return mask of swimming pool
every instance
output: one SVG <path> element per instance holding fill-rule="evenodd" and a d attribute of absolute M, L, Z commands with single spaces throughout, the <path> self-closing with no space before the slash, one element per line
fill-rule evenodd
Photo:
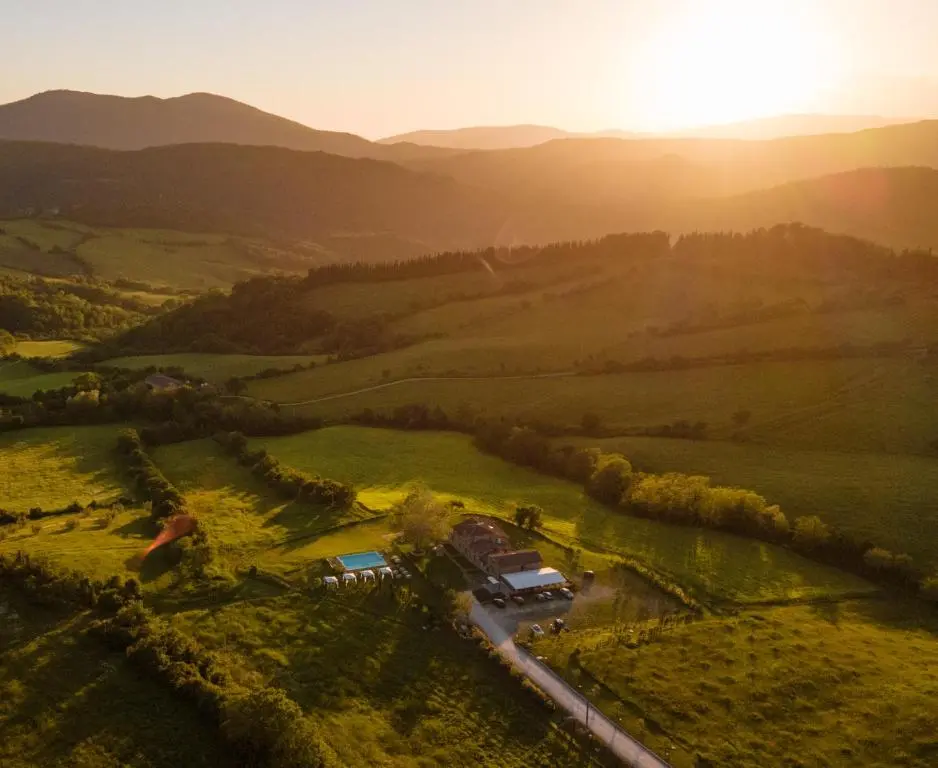
<path fill-rule="evenodd" d="M 341 555 L 336 558 L 346 571 L 355 571 L 383 567 L 387 565 L 386 561 L 382 555 L 376 551 Z"/>

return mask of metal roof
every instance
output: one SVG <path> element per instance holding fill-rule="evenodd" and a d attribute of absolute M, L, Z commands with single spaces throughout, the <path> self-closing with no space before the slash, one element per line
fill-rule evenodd
<path fill-rule="evenodd" d="M 562 573 L 553 568 L 548 567 L 535 570 L 522 571 L 502 575 L 502 579 L 512 590 L 523 590 L 542 587 L 558 586 L 564 584 L 567 580 Z"/>

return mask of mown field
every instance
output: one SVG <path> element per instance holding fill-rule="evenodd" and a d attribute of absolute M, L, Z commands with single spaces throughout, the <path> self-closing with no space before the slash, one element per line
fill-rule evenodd
<path fill-rule="evenodd" d="M 871 588 L 865 582 L 845 573 L 808 561 L 782 548 L 717 532 L 673 526 L 617 514 L 591 500 L 576 485 L 528 471 L 476 451 L 468 437 L 453 434 L 401 432 L 353 427 L 334 427 L 293 436 L 253 441 L 287 465 L 355 484 L 362 501 L 373 508 L 387 508 L 403 497 L 412 483 L 424 483 L 443 498 L 461 499 L 468 509 L 498 516 L 510 516 L 513 502 L 537 503 L 545 509 L 545 532 L 563 542 L 634 557 L 678 582 L 702 598 L 709 596 L 741 602 L 841 594 Z"/>
<path fill-rule="evenodd" d="M 45 373 L 34 367 L 25 361 L 16 361 L 0 360 L 0 393 L 18 397 L 29 398 L 38 390 L 58 389 L 70 385 L 80 373 L 72 372 Z"/>
<path fill-rule="evenodd" d="M 379 765 L 397 768 L 424 766 L 455 766 L 499 768 L 584 765 L 584 757 L 576 751 L 568 755 L 569 743 L 550 716 L 524 695 L 519 686 L 473 645 L 448 629 L 425 629 L 428 616 L 411 608 L 409 588 L 398 588 L 396 595 L 388 589 L 375 591 L 345 590 L 331 597 L 318 593 L 239 603 L 216 609 L 182 612 L 172 622 L 206 646 L 238 655 L 245 667 L 282 688 L 320 722 L 324 740 L 337 753 L 341 765 Z"/>
<path fill-rule="evenodd" d="M 119 425 L 37 428 L 0 434 L 0 508 L 24 512 L 37 506 L 47 510 L 61 509 L 75 500 L 85 505 L 94 500 L 107 503 L 125 493 L 124 479 L 115 461 L 114 452 Z"/>
<path fill-rule="evenodd" d="M 547 657 L 552 666 L 592 695 L 597 706 L 638 735 L 649 734 L 706 757 L 707 765 L 755 768 L 770 765 L 912 766 L 930 768 L 938 757 L 938 713 L 931 703 L 938 692 L 938 626 L 934 618 L 917 615 L 918 608 L 875 601 L 857 601 L 830 605 L 784 607 L 744 613 L 735 619 L 709 619 L 664 633 L 661 639 L 635 649 L 608 643 L 612 633 L 608 627 L 567 633 L 535 641 L 535 652 Z M 570 655 L 580 648 L 579 661 Z"/>
<path fill-rule="evenodd" d="M 658 473 L 671 471 L 710 476 L 714 483 L 749 488 L 780 504 L 788 516 L 814 515 L 896 552 L 906 552 L 922 563 L 938 562 L 938 464 L 933 457 L 892 454 L 801 451 L 752 443 L 708 442 L 638 437 L 604 439 L 586 438 L 561 439 L 557 442 L 597 447 L 626 455 L 637 469 Z"/>
<path fill-rule="evenodd" d="M 233 765 L 233 759 L 212 729 L 196 713 L 180 703 L 170 691 L 133 670 L 123 654 L 108 652 L 102 644 L 83 635 L 88 616 L 63 617 L 21 602 L 17 594 L 0 589 L 0 603 L 19 617 L 19 632 L 10 630 L 9 612 L 0 624 L 0 713 L 0 764 L 7 768 L 33 768 L 37 766 L 72 766 L 86 768 L 123 768 L 130 765 L 151 768 L 173 768 L 184 765 L 216 768 Z"/>
<path fill-rule="evenodd" d="M 50 341 L 18 341 L 13 351 L 24 358 L 55 358 L 64 357 L 84 347 L 82 343 L 66 340 L 54 340 Z"/>
<path fill-rule="evenodd" d="M 322 362 L 326 356 L 311 355 L 271 356 L 228 354 L 191 353 L 181 353 L 164 355 L 146 355 L 116 358 L 104 361 L 102 365 L 136 370 L 150 367 L 165 368 L 178 367 L 191 375 L 203 378 L 212 383 L 222 384 L 232 377 L 251 376 L 268 369 L 289 369 L 296 365 L 306 366 L 313 362 Z"/>

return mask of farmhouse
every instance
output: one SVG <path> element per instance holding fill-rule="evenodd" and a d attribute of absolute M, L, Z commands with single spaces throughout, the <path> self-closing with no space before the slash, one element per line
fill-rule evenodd
<path fill-rule="evenodd" d="M 151 390 L 159 392 L 172 392 L 184 387 L 183 383 L 171 377 L 161 374 L 153 374 L 145 379 L 146 386 Z"/>
<path fill-rule="evenodd" d="M 495 554 L 510 551 L 510 542 L 504 531 L 493 523 L 474 519 L 470 519 L 459 523 L 453 527 L 451 538 L 452 546 L 468 560 L 482 570 L 489 571 L 489 557 Z"/>

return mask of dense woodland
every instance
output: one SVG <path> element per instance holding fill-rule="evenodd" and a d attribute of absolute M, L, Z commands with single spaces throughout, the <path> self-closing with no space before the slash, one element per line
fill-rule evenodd
<path fill-rule="evenodd" d="M 99 285 L 91 281 L 55 282 L 39 279 L 20 280 L 0 275 L 0 328 L 8 333 L 36 339 L 53 338 L 67 338 L 95 340 L 132 328 L 157 310 L 134 298 L 123 297 L 106 286 Z"/>

